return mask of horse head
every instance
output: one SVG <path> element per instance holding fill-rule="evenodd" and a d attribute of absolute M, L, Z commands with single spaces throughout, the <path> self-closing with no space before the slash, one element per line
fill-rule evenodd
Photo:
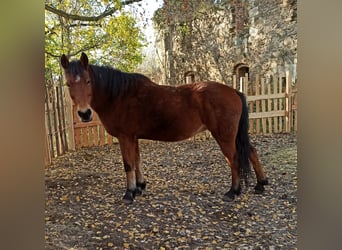
<path fill-rule="evenodd" d="M 62 54 L 60 61 L 63 68 L 66 81 L 66 84 L 68 87 L 71 98 L 77 107 L 77 111 L 78 115 L 83 122 L 88 122 L 92 120 L 93 113 L 90 105 L 92 97 L 92 81 L 91 77 L 89 73 L 89 67 L 88 58 L 86 54 L 82 52 L 80 59 L 81 60 L 68 62 L 69 61 L 66 55 Z"/>

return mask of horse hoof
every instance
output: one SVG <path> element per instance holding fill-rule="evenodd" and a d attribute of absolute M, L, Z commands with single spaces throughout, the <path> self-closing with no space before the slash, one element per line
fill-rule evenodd
<path fill-rule="evenodd" d="M 143 193 L 141 188 L 139 187 L 137 187 L 135 191 L 135 195 L 137 196 L 141 196 L 142 194 Z"/>
<path fill-rule="evenodd" d="M 255 194 L 262 194 L 263 193 L 265 189 L 263 185 L 259 183 L 257 183 L 255 187 Z"/>
<path fill-rule="evenodd" d="M 146 186 L 147 184 L 145 180 L 144 182 L 140 183 L 139 182 L 135 185 L 139 188 L 141 188 L 141 190 L 145 190 L 146 188 Z"/>
<path fill-rule="evenodd" d="M 235 199 L 235 195 L 232 196 L 225 194 L 222 199 L 224 200 L 222 201 L 230 202 L 234 200 Z"/>
<path fill-rule="evenodd" d="M 123 202 L 126 204 L 132 204 L 134 199 L 134 192 L 133 192 L 129 190 L 127 190 L 123 198 Z"/>
<path fill-rule="evenodd" d="M 263 185 L 269 185 L 268 179 L 266 177 L 265 179 L 260 181 L 260 184 Z"/>
<path fill-rule="evenodd" d="M 265 189 L 264 187 L 265 185 L 269 185 L 269 183 L 267 178 L 266 178 L 262 180 L 257 182 L 256 186 L 255 187 L 255 194 L 261 194 L 263 193 Z"/>
<path fill-rule="evenodd" d="M 232 201 L 235 199 L 235 195 L 240 195 L 241 191 L 240 187 L 238 190 L 234 190 L 231 188 L 223 197 L 223 201 L 231 202 Z"/>
<path fill-rule="evenodd" d="M 147 189 L 146 188 L 146 183 L 145 181 L 142 183 L 138 183 L 136 184 L 135 195 L 137 196 L 141 196 L 143 194 L 143 190 Z"/>

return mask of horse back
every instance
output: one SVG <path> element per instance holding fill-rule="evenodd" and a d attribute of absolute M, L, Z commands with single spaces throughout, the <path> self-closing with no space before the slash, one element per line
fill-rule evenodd
<path fill-rule="evenodd" d="M 224 114 L 231 113 L 234 107 L 230 107 L 238 100 L 238 96 L 235 90 L 225 85 L 214 82 L 199 82 L 175 87 L 162 85 L 150 84 L 143 85 L 131 96 L 125 96 L 116 101 L 112 106 L 103 122 L 108 132 L 114 136 L 118 136 L 121 133 L 131 134 L 138 138 L 166 141 L 179 141 L 190 137 L 208 128 L 214 128 L 218 123 Z M 226 118 L 222 120 L 225 122 L 231 120 Z"/>

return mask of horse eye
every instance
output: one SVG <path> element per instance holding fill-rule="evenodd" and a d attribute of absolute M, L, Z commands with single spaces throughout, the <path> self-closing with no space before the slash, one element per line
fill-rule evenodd
<path fill-rule="evenodd" d="M 88 80 L 85 82 L 89 85 L 92 83 L 90 82 L 92 81 Z"/>

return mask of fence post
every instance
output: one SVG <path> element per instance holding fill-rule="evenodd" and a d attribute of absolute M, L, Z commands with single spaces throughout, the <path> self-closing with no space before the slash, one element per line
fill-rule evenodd
<path fill-rule="evenodd" d="M 255 94 L 256 96 L 260 95 L 260 76 L 261 75 L 257 74 L 255 80 Z M 257 118 L 256 120 L 255 118 L 256 126 L 256 133 L 259 134 L 260 132 L 260 123 L 261 119 Z M 258 101 L 255 101 L 255 108 L 256 106 L 255 111 L 256 113 L 260 112 L 260 100 L 256 100 Z"/>
<path fill-rule="evenodd" d="M 249 86 L 248 77 L 248 73 L 246 73 L 244 77 L 243 84 L 243 91 L 246 96 L 247 99 L 248 93 L 248 84 Z"/>
<path fill-rule="evenodd" d="M 291 75 L 290 71 L 286 71 L 286 78 L 285 95 L 285 130 L 286 132 L 290 132 L 290 121 L 289 117 L 290 113 L 289 96 L 290 98 L 289 88 L 291 79 Z"/>
<path fill-rule="evenodd" d="M 239 77 L 239 91 L 241 92 L 245 91 L 243 89 L 244 86 L 243 85 L 244 82 L 243 77 Z"/>
<path fill-rule="evenodd" d="M 267 82 L 267 78 L 266 77 L 262 77 L 264 78 L 261 78 L 261 95 L 266 95 L 266 86 L 265 86 Z M 266 119 L 264 116 L 262 119 L 261 117 L 262 129 L 262 133 L 265 134 L 267 133 L 266 126 Z M 262 99 L 261 102 L 261 107 L 262 111 L 260 112 L 266 112 L 266 99 Z"/>
<path fill-rule="evenodd" d="M 75 138 L 74 129 L 73 110 L 73 106 L 71 98 L 69 92 L 66 88 L 68 87 L 64 86 L 65 99 L 66 103 L 66 115 L 67 125 L 68 140 L 69 144 L 68 149 L 73 150 L 75 150 Z"/>

